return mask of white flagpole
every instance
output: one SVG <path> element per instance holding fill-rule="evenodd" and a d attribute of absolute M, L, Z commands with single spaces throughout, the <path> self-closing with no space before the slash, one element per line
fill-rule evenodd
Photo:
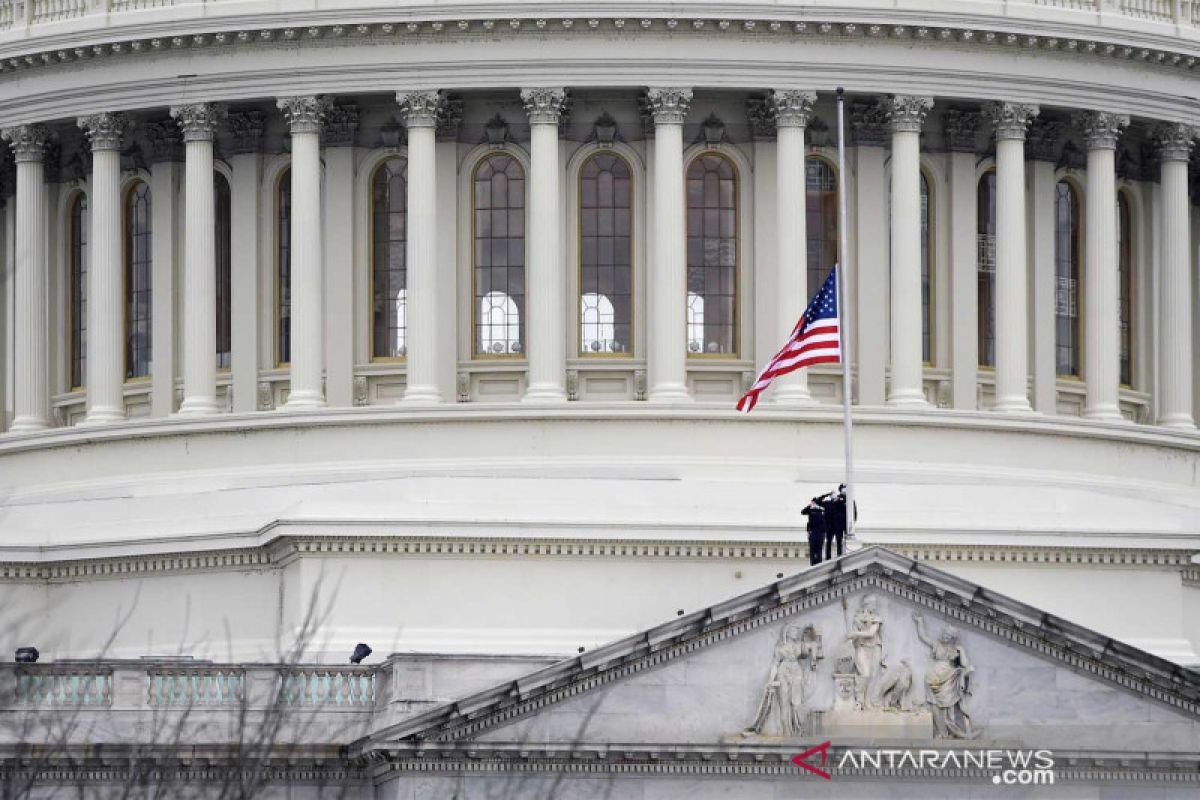
<path fill-rule="evenodd" d="M 837 87 L 838 149 L 839 254 L 837 266 L 838 310 L 843 378 L 844 432 L 845 442 L 846 528 L 848 542 L 854 542 L 855 512 L 853 469 L 853 451 L 851 397 L 851 369 L 852 361 L 851 339 L 852 323 L 845 266 L 847 257 L 847 204 L 844 129 L 844 87 Z"/>

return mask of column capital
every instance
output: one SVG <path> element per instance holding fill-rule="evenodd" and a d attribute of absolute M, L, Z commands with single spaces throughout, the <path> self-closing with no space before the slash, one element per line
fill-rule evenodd
<path fill-rule="evenodd" d="M 1198 131 L 1193 126 L 1183 123 L 1161 123 L 1153 128 L 1153 137 L 1157 144 L 1160 157 L 1163 161 L 1188 161 Z"/>
<path fill-rule="evenodd" d="M 231 150 L 233 155 L 257 153 L 261 148 L 262 139 L 265 128 L 265 117 L 262 112 L 254 110 L 229 114 L 226 121 L 226 126 L 232 137 L 233 143 Z"/>
<path fill-rule="evenodd" d="M 768 95 L 768 102 L 774 114 L 776 127 L 806 127 L 812 115 L 812 110 L 817 99 L 816 91 L 808 90 L 772 90 Z"/>
<path fill-rule="evenodd" d="M 1 137 L 10 144 L 15 163 L 28 162 L 40 162 L 44 159 L 47 146 L 51 137 L 50 129 L 46 125 L 39 123 L 32 123 L 6 128 L 0 133 Z"/>
<path fill-rule="evenodd" d="M 562 115 L 568 110 L 570 101 L 568 92 L 564 87 L 556 88 L 530 88 L 521 90 L 520 95 L 531 124 L 558 124 Z"/>
<path fill-rule="evenodd" d="M 316 95 L 282 97 L 277 99 L 277 108 L 281 110 L 292 134 L 319 134 L 326 115 L 330 112 L 332 103 L 327 97 Z"/>
<path fill-rule="evenodd" d="M 1075 125 L 1083 130 L 1086 145 L 1089 150 L 1098 149 L 1115 150 L 1117 141 L 1121 132 L 1130 122 L 1129 116 L 1107 112 L 1093 111 L 1086 111 L 1076 114 L 1073 118 Z"/>
<path fill-rule="evenodd" d="M 446 97 L 443 91 L 435 90 L 424 90 L 422 91 L 399 91 L 396 95 L 396 101 L 400 107 L 407 128 L 417 128 L 436 127 L 446 103 Z"/>
<path fill-rule="evenodd" d="M 691 88 L 669 87 L 649 87 L 646 91 L 647 104 L 655 125 L 666 124 L 683 124 L 689 110 L 693 94 Z"/>
<path fill-rule="evenodd" d="M 976 153 L 976 140 L 979 124 L 983 116 L 980 111 L 968 111 L 957 109 L 948 109 L 943 116 L 943 134 L 945 145 L 951 152 L 959 152 Z"/>
<path fill-rule="evenodd" d="M 170 107 L 169 114 L 176 122 L 182 132 L 184 142 L 213 140 L 217 130 L 228 116 L 227 108 L 224 104 L 214 103 L 197 103 Z"/>
<path fill-rule="evenodd" d="M 78 127 L 84 130 L 90 141 L 92 151 L 117 150 L 121 149 L 124 137 L 130 127 L 129 121 L 126 115 L 120 112 L 106 112 L 78 118 L 77 123 Z"/>
<path fill-rule="evenodd" d="M 886 106 L 891 126 L 893 132 L 910 132 L 919 133 L 927 113 L 934 104 L 933 98 L 928 96 L 892 95 L 887 99 Z"/>
<path fill-rule="evenodd" d="M 1029 126 L 1032 121 L 1040 112 L 1040 107 L 1036 105 L 1008 102 L 992 102 L 984 105 L 984 112 L 995 129 L 996 140 L 1011 140 L 1024 141 Z"/>

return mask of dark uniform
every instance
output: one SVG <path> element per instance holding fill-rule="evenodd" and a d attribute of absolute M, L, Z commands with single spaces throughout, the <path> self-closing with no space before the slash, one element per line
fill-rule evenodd
<path fill-rule="evenodd" d="M 844 542 L 847 524 L 846 499 L 844 492 L 835 492 L 821 498 L 821 504 L 824 508 L 826 513 L 826 533 L 824 557 L 828 561 L 832 556 L 833 545 L 836 538 L 836 555 L 840 557 L 844 554 Z M 857 503 L 855 503 L 855 520 L 857 520 Z"/>
<path fill-rule="evenodd" d="M 822 559 L 822 550 L 827 547 L 826 542 L 827 521 L 826 516 L 826 508 L 815 498 L 800 512 L 808 517 L 807 528 L 810 556 L 810 565 L 815 565 L 820 563 Z"/>

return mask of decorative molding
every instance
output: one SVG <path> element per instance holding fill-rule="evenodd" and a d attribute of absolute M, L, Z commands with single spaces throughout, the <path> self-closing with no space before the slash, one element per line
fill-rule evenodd
<path fill-rule="evenodd" d="M 682 125 L 688 113 L 693 96 L 691 88 L 667 87 L 651 87 L 646 90 L 645 96 L 647 105 L 655 126 L 665 124 L 675 124 Z"/>
<path fill-rule="evenodd" d="M 456 141 L 460 133 L 464 109 L 464 101 L 460 95 L 447 94 L 444 99 L 438 119 L 436 129 L 436 138 L 440 141 Z"/>
<path fill-rule="evenodd" d="M 368 379 L 364 376 L 356 376 L 353 381 L 353 405 L 357 407 L 361 407 L 369 405 Z"/>
<path fill-rule="evenodd" d="M 86 132 L 92 151 L 111 150 L 121 150 L 125 136 L 131 127 L 128 118 L 124 113 L 117 112 L 91 115 L 78 118 L 77 123 L 78 127 Z"/>
<path fill-rule="evenodd" d="M 1162 161 L 1189 161 L 1197 133 L 1196 128 L 1191 125 L 1180 123 L 1160 123 L 1153 128 L 1152 132 L 1153 138 L 1157 145 L 1159 155 Z"/>
<path fill-rule="evenodd" d="M 956 109 L 949 109 L 942 115 L 942 122 L 944 143 L 948 151 L 973 153 L 977 153 L 977 135 L 983 116 L 981 112 Z"/>
<path fill-rule="evenodd" d="M 644 402 L 647 398 L 647 371 L 644 369 L 639 369 L 634 371 L 634 390 L 635 400 Z"/>
<path fill-rule="evenodd" d="M 327 97 L 316 95 L 284 97 L 277 99 L 277 108 L 282 111 L 288 126 L 292 134 L 319 134 L 323 123 L 332 106 L 332 102 Z"/>
<path fill-rule="evenodd" d="M 171 162 L 182 162 L 184 158 L 184 135 L 179 126 L 174 121 L 167 120 L 159 122 L 146 123 L 141 126 L 150 145 L 152 163 Z"/>
<path fill-rule="evenodd" d="M 510 132 L 508 123 L 500 113 L 496 113 L 484 126 L 484 142 L 494 149 L 498 149 L 503 148 L 510 139 Z"/>
<path fill-rule="evenodd" d="M 262 149 L 262 143 L 265 126 L 265 115 L 261 112 L 254 109 L 243 112 L 230 113 L 227 118 L 227 128 L 231 135 L 232 143 L 230 151 L 233 155 L 257 153 Z"/>
<path fill-rule="evenodd" d="M 32 123 L 3 129 L 0 135 L 9 145 L 15 163 L 32 162 L 41 162 L 45 160 L 47 146 L 51 138 L 51 132 L 48 126 L 40 123 Z"/>
<path fill-rule="evenodd" d="M 1118 139 L 1123 129 L 1129 125 L 1131 118 L 1127 115 L 1096 111 L 1083 111 L 1075 114 L 1072 119 L 1075 125 L 1082 131 L 1087 150 L 1100 149 L 1115 150 Z"/>
<path fill-rule="evenodd" d="M 771 141 L 776 138 L 777 132 L 773 110 L 769 97 L 752 95 L 746 99 L 745 104 L 747 121 L 752 139 L 756 141 Z"/>
<path fill-rule="evenodd" d="M 440 90 L 397 92 L 396 100 L 407 128 L 420 127 L 436 127 L 445 103 L 445 94 Z"/>
<path fill-rule="evenodd" d="M 586 141 L 593 142 L 598 146 L 607 148 L 613 146 L 615 142 L 624 140 L 620 133 L 619 126 L 616 120 L 606 111 L 594 120 L 591 133 Z"/>
<path fill-rule="evenodd" d="M 997 140 L 1013 140 L 1024 141 L 1031 121 L 1040 114 L 1040 109 L 1038 105 L 1007 102 L 986 103 L 983 110 L 995 130 L 995 136 Z"/>
<path fill-rule="evenodd" d="M 200 103 L 170 107 L 169 115 L 176 121 L 183 135 L 183 142 L 198 141 L 213 141 L 215 134 L 229 114 L 226 105 L 218 103 Z"/>
<path fill-rule="evenodd" d="M 767 102 L 773 115 L 776 128 L 783 127 L 794 127 L 805 128 L 812 117 L 813 109 L 817 100 L 817 92 L 806 90 L 772 90 L 767 97 Z"/>
<path fill-rule="evenodd" d="M 356 104 L 331 104 L 327 110 L 321 130 L 321 144 L 326 147 L 353 147 L 356 133 L 359 123 L 359 110 Z"/>
<path fill-rule="evenodd" d="M 575 401 L 579 399 L 579 373 L 577 369 L 568 369 L 566 372 L 566 381 L 565 381 L 567 397 L 568 401 Z"/>
<path fill-rule="evenodd" d="M 1026 133 L 1025 153 L 1029 159 L 1047 161 L 1057 163 L 1059 156 L 1058 143 L 1066 128 L 1065 123 L 1039 116 L 1033 119 Z"/>
<path fill-rule="evenodd" d="M 870 146 L 883 147 L 888 143 L 890 123 L 888 110 L 885 105 L 876 101 L 871 102 L 858 102 L 850 104 L 850 127 L 854 134 L 854 144 L 858 146 Z"/>
<path fill-rule="evenodd" d="M 275 397 L 272 383 L 267 381 L 260 381 L 257 385 L 257 404 L 260 411 L 274 410 L 275 406 Z"/>
<path fill-rule="evenodd" d="M 700 123 L 700 130 L 696 142 L 702 142 L 706 147 L 715 148 L 728 141 L 725 123 L 714 111 Z"/>
<path fill-rule="evenodd" d="M 470 392 L 470 387 L 471 383 L 470 374 L 466 372 L 458 372 L 456 378 L 456 398 L 458 403 L 467 403 L 471 401 Z"/>
<path fill-rule="evenodd" d="M 892 132 L 903 132 L 920 133 L 925 117 L 934 104 L 934 99 L 928 96 L 894 95 L 888 98 L 887 105 L 890 124 Z"/>
<path fill-rule="evenodd" d="M 569 112 L 570 100 L 567 89 L 559 88 L 528 88 L 520 90 L 520 96 L 531 125 L 550 124 L 558 125 L 564 116 Z"/>

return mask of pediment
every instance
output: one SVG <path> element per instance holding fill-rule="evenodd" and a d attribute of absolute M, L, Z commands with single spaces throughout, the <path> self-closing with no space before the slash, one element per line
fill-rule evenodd
<path fill-rule="evenodd" d="M 398 746 L 511 747 L 579 745 L 637 747 L 789 748 L 822 739 L 937 745 L 989 743 L 1071 749 L 1113 749 L 1113 730 L 1121 730 L 1123 750 L 1187 753 L 1200 749 L 1200 677 L 1181 667 L 882 548 L 873 547 L 408 719 L 360 743 L 361 751 Z"/>

